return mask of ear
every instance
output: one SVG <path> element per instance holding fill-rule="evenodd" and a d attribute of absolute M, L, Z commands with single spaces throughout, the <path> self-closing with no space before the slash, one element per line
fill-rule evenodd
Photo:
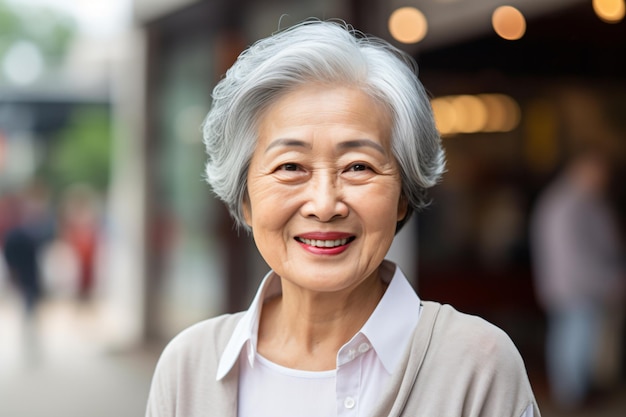
<path fill-rule="evenodd" d="M 251 227 L 252 219 L 251 206 L 248 194 L 246 192 L 243 199 L 242 204 L 242 210 L 244 219 L 246 224 Z"/>
<path fill-rule="evenodd" d="M 404 220 L 407 215 L 408 211 L 408 201 L 403 192 L 400 196 L 398 203 L 397 216 L 397 222 Z"/>

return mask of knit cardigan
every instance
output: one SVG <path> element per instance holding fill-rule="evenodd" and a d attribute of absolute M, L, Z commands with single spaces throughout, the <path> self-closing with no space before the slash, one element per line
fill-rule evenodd
<path fill-rule="evenodd" d="M 376 408 L 371 410 L 370 417 L 519 417 L 531 403 L 536 417 L 540 416 L 521 356 L 511 340 L 503 331 L 478 317 L 461 313 L 450 306 L 432 302 L 423 302 L 423 309 L 412 339 L 397 370 L 392 376 Z M 242 315 L 238 313 L 207 320 L 188 328 L 171 341 L 161 355 L 154 374 L 147 406 L 146 417 L 237 417 L 238 363 L 222 380 L 216 381 L 217 366 L 225 347 Z"/>

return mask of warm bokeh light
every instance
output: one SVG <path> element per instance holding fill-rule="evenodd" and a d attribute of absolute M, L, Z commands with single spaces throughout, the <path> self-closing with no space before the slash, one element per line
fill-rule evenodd
<path fill-rule="evenodd" d="M 391 15 L 388 23 L 389 31 L 394 38 L 398 41 L 406 44 L 417 43 L 424 39 L 427 33 L 428 27 L 427 21 L 423 13 L 417 9 L 412 7 L 403 7 L 394 11 Z"/>
<path fill-rule="evenodd" d="M 434 116 L 436 124 L 441 135 L 445 135 L 454 133 L 454 127 L 456 124 L 456 113 L 450 101 L 447 98 L 443 97 L 432 100 L 431 104 L 433 109 Z"/>
<path fill-rule="evenodd" d="M 492 24 L 495 31 L 501 38 L 508 40 L 518 40 L 524 36 L 526 29 L 526 22 L 522 13 L 517 9 L 511 6 L 500 6 L 493 12 L 492 19 Z"/>
<path fill-rule="evenodd" d="M 506 107 L 503 103 L 502 95 L 490 94 L 483 94 L 478 96 L 480 100 L 484 103 L 488 116 L 484 128 L 484 132 L 495 132 L 503 129 L 503 126 L 507 125 L 507 120 L 511 117 L 507 113 Z"/>
<path fill-rule="evenodd" d="M 519 125 L 521 117 L 521 112 L 519 106 L 515 100 L 505 94 L 481 94 L 475 95 L 446 96 L 433 99 L 431 103 L 437 127 L 442 136 L 463 133 L 494 132 L 506 132 L 511 131 Z"/>
<path fill-rule="evenodd" d="M 626 12 L 626 4 L 625 0 L 592 0 L 593 8 L 597 16 L 603 21 L 609 23 L 617 23 L 624 19 Z"/>
<path fill-rule="evenodd" d="M 517 127 L 520 122 L 521 116 L 521 111 L 519 106 L 513 98 L 503 94 L 493 94 L 491 95 L 484 95 L 478 96 L 483 100 L 493 100 L 496 102 L 502 117 L 499 121 L 500 125 L 494 125 L 492 131 L 499 131 L 504 132 L 511 131 Z M 490 116 L 498 114 L 498 111 L 494 111 Z"/>
<path fill-rule="evenodd" d="M 457 129 L 462 133 L 473 133 L 481 131 L 484 129 L 488 117 L 486 107 L 478 97 L 469 95 L 462 95 L 453 99 L 452 103 L 457 115 Z"/>

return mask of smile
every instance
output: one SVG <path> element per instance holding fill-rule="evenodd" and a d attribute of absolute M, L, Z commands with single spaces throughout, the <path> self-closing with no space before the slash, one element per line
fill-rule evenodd
<path fill-rule="evenodd" d="M 331 240 L 324 240 L 308 239 L 297 237 L 296 236 L 296 240 L 309 246 L 321 248 L 332 248 L 341 246 L 345 245 L 350 241 L 355 238 L 347 238 Z"/>

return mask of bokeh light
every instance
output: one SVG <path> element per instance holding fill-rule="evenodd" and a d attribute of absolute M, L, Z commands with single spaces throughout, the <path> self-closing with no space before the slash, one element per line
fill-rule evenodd
<path fill-rule="evenodd" d="M 460 133 L 473 133 L 481 131 L 484 129 L 488 117 L 486 107 L 478 97 L 469 95 L 461 95 L 454 98 L 451 103 L 457 114 L 457 128 Z"/>
<path fill-rule="evenodd" d="M 394 11 L 391 15 L 388 23 L 389 31 L 394 38 L 398 41 L 407 44 L 417 43 L 424 39 L 428 30 L 428 23 L 423 13 L 418 9 L 411 7 L 403 7 Z"/>
<path fill-rule="evenodd" d="M 441 135 L 455 134 L 454 127 L 457 123 L 456 118 L 457 120 L 456 112 L 449 99 L 444 97 L 433 99 L 431 103 L 437 128 Z"/>
<path fill-rule="evenodd" d="M 508 132 L 513 130 L 519 125 L 521 118 L 521 109 L 515 100 L 509 96 L 502 94 L 480 94 L 476 95 L 443 96 L 433 99 L 431 103 L 437 127 L 442 136 L 463 133 L 496 132 Z"/>
<path fill-rule="evenodd" d="M 526 29 L 526 22 L 522 13 L 517 9 L 511 6 L 500 6 L 492 13 L 492 24 L 495 31 L 501 38 L 508 40 L 518 40 L 524 36 Z"/>
<path fill-rule="evenodd" d="M 599 18 L 603 21 L 609 23 L 617 23 L 624 19 L 626 12 L 626 5 L 624 0 L 593 0 L 592 4 L 594 11 Z"/>
<path fill-rule="evenodd" d="M 44 69 L 44 60 L 40 50 L 37 45 L 29 41 L 20 40 L 14 43 L 10 46 L 4 57 L 2 64 L 4 73 L 8 80 L 13 83 L 19 85 L 27 85 L 32 83 L 38 79 L 42 74 Z"/>

